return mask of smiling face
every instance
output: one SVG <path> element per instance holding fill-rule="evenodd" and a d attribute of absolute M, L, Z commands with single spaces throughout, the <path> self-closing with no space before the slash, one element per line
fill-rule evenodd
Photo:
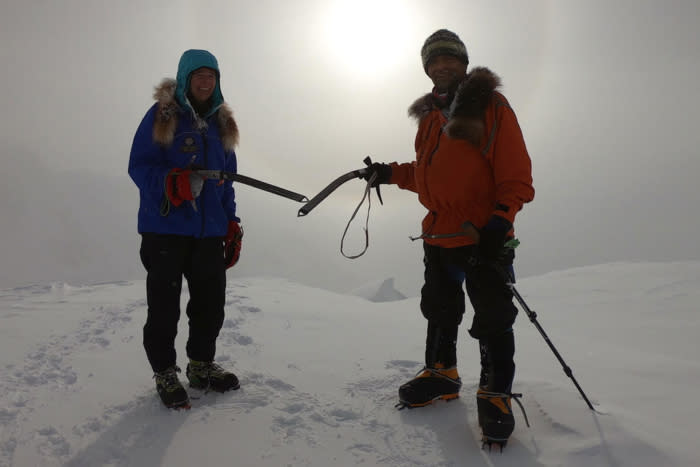
<path fill-rule="evenodd" d="M 193 100 L 194 99 L 197 104 L 204 104 L 210 99 L 214 92 L 216 84 L 217 76 L 215 71 L 209 68 L 200 68 L 192 73 L 190 77 L 190 85 L 189 94 Z"/>
<path fill-rule="evenodd" d="M 437 92 L 444 93 L 454 91 L 466 74 L 467 65 L 462 61 L 456 57 L 449 55 L 439 55 L 431 59 L 427 67 L 427 73 L 433 82 Z"/>

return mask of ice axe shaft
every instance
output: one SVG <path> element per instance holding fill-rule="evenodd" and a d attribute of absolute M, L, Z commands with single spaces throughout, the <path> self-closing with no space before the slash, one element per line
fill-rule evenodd
<path fill-rule="evenodd" d="M 256 179 L 236 173 L 217 170 L 195 170 L 193 172 L 207 179 L 222 180 L 228 180 L 237 182 L 293 200 L 299 202 L 304 202 L 308 200 L 306 196 Z"/>
<path fill-rule="evenodd" d="M 313 197 L 303 206 L 298 210 L 298 218 L 308 214 L 319 204 L 343 184 L 350 180 L 361 177 L 367 174 L 372 163 L 371 159 L 368 155 L 363 161 L 368 167 L 351 171 L 344 174 L 334 180 Z M 377 193 L 379 197 L 380 203 L 383 203 L 379 189 L 377 185 Z M 368 183 L 373 183 L 375 179 L 370 179 Z"/>

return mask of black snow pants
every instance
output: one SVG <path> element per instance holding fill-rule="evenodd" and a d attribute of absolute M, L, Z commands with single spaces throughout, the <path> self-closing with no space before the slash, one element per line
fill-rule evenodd
<path fill-rule="evenodd" d="M 424 285 L 421 291 L 421 310 L 428 323 L 428 334 L 426 342 L 426 364 L 430 366 L 437 361 L 447 367 L 456 365 L 456 352 L 457 330 L 465 312 L 465 293 L 462 285 L 464 282 L 474 313 L 469 334 L 479 341 L 482 368 L 480 382 L 481 386 L 495 392 L 510 392 L 515 370 L 513 325 L 518 311 L 513 302 L 513 295 L 506 283 L 506 277 L 495 266 L 478 263 L 476 245 L 454 248 L 442 248 L 424 243 Z M 512 249 L 498 265 L 511 273 L 514 256 Z"/>
<path fill-rule="evenodd" d="M 180 316 L 180 305 L 183 276 L 187 281 L 190 297 L 185 310 L 189 321 L 189 334 L 186 347 L 187 357 L 201 361 L 213 361 L 216 349 L 216 341 L 224 320 L 226 277 L 223 255 L 222 239 L 218 237 L 202 238 L 144 233 L 142 237 L 140 256 L 147 273 L 147 319 L 144 327 L 143 344 L 150 364 L 154 372 L 160 372 L 176 364 L 175 340 Z"/>

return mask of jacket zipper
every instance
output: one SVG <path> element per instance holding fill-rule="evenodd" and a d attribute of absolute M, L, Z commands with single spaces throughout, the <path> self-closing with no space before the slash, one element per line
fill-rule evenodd
<path fill-rule="evenodd" d="M 440 144 L 440 140 L 442 135 L 442 128 L 440 128 L 436 145 L 430 153 L 424 170 L 425 174 L 424 181 L 425 187 L 425 191 L 428 198 L 431 199 L 430 191 L 429 188 L 429 184 L 427 183 L 428 173 L 428 168 L 430 167 L 434 155 L 439 148 Z"/>
<path fill-rule="evenodd" d="M 432 162 L 433 157 L 437 150 L 439 149 L 441 137 L 443 132 L 442 126 L 439 130 L 438 139 L 436 144 L 429 156 L 427 165 L 429 166 Z"/>
<path fill-rule="evenodd" d="M 417 154 L 417 163 L 420 163 L 423 159 L 426 152 L 425 148 L 422 148 L 420 152 L 420 153 Z M 431 129 L 432 131 L 433 122 L 431 121 L 428 129 L 426 133 L 426 134 L 430 134 Z"/>
<path fill-rule="evenodd" d="M 204 186 L 200 195 L 201 221 L 201 227 L 200 238 L 203 238 L 205 229 L 205 203 L 202 199 L 205 194 Z M 208 148 L 206 134 L 206 128 L 204 128 L 199 131 L 203 141 L 203 157 L 204 167 L 208 168 Z M 205 183 L 206 186 L 206 180 Z"/>

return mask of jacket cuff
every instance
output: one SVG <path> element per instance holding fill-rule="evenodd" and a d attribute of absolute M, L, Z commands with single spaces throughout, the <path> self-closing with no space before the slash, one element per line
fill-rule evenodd
<path fill-rule="evenodd" d="M 502 203 L 497 203 L 495 209 L 492 214 L 492 216 L 497 216 L 507 221 L 510 225 L 511 229 L 515 219 L 516 214 L 518 210 L 512 207 Z"/>

